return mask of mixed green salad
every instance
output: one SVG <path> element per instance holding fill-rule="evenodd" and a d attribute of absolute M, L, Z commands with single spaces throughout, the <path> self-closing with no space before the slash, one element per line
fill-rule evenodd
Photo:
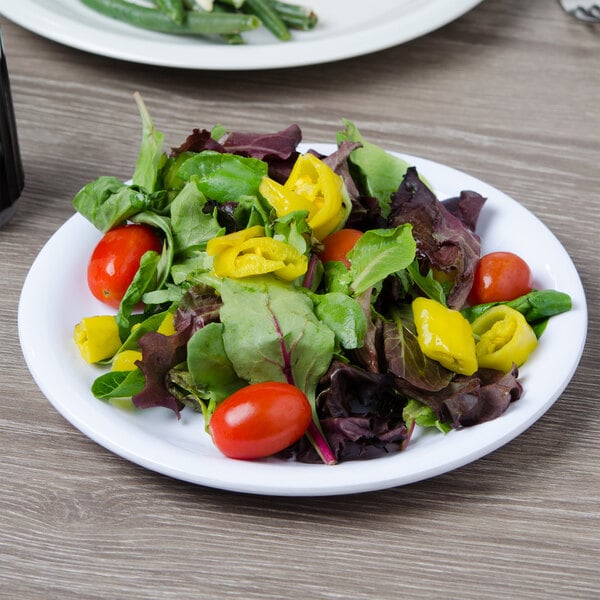
<path fill-rule="evenodd" d="M 483 262 L 476 224 L 485 199 L 475 191 L 458 190 L 456 197 L 439 200 L 416 168 L 363 138 L 354 123 L 344 119 L 334 152 L 325 156 L 316 151 L 298 152 L 302 134 L 298 125 L 267 134 L 228 132 L 223 126 L 194 130 L 179 148 L 163 151 L 163 134 L 156 130 L 141 97 L 136 95 L 143 126 L 143 138 L 131 184 L 106 175 L 84 186 L 74 199 L 74 208 L 106 235 L 144 228 L 159 241 L 153 246 L 136 245 L 141 254 L 130 275 L 120 268 L 118 259 L 132 256 L 132 247 L 106 240 L 110 252 L 91 258 L 87 281 L 93 294 L 117 307 L 115 313 L 92 316 L 75 325 L 74 337 L 84 359 L 103 368 L 91 388 L 97 399 L 147 409 L 202 412 L 207 432 L 227 457 L 250 458 L 271 455 L 290 460 L 329 463 L 377 457 L 402 450 L 408 445 L 415 425 L 447 432 L 498 418 L 522 393 L 517 369 L 534 350 L 549 318 L 571 308 L 570 296 L 556 290 L 534 290 L 529 273 L 522 281 L 524 287 L 502 292 L 506 297 L 474 296 Z M 503 255 L 502 269 L 494 272 L 494 284 L 505 280 L 514 289 L 517 270 Z M 115 277 L 126 281 L 120 293 L 110 288 Z"/>

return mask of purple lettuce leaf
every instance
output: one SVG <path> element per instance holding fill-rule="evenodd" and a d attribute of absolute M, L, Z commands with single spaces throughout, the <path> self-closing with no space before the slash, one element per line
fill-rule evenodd
<path fill-rule="evenodd" d="M 210 150 L 220 152 L 225 152 L 225 151 L 222 145 L 211 137 L 211 132 L 206 129 L 199 129 L 195 128 L 192 132 L 180 146 L 172 148 L 170 154 L 173 158 L 185 152 L 201 152 L 205 150 Z"/>
<path fill-rule="evenodd" d="M 132 397 L 133 404 L 138 408 L 142 409 L 154 407 L 163 407 L 173 410 L 179 419 L 183 404 L 172 395 L 167 388 L 167 375 L 171 369 L 185 360 L 186 354 L 186 345 L 189 338 L 189 333 L 185 331 L 169 336 L 152 331 L 145 334 L 139 339 L 139 345 L 142 351 L 142 360 L 135 362 L 145 376 L 145 385 L 141 392 Z"/>
<path fill-rule="evenodd" d="M 476 192 L 465 190 L 457 197 L 446 199 L 442 201 L 442 206 L 457 218 L 469 229 L 474 232 L 475 231 L 481 210 L 487 199 Z"/>
<path fill-rule="evenodd" d="M 302 133 L 300 129 L 295 123 L 283 130 L 275 133 L 260 134 L 254 133 L 232 132 L 227 135 L 222 142 L 225 152 L 251 157 L 267 161 L 270 159 L 281 160 L 285 161 L 297 155 L 296 149 L 302 138 Z"/>
<path fill-rule="evenodd" d="M 420 261 L 429 267 L 451 275 L 454 279 L 454 283 L 448 295 L 447 302 L 451 308 L 462 308 L 465 304 L 472 285 L 476 266 L 480 256 L 480 238 L 443 206 L 429 189 L 419 178 L 415 168 L 411 166 L 397 192 L 392 195 L 389 219 L 389 226 L 393 227 L 405 223 L 412 223 L 413 232 L 417 245 L 417 255 Z"/>
<path fill-rule="evenodd" d="M 387 362 L 387 371 L 397 377 L 406 381 L 416 388 L 432 392 L 437 392 L 447 387 L 453 376 L 452 372 L 445 368 L 436 361 L 430 359 L 423 354 L 418 343 L 416 335 L 407 327 L 391 322 L 384 322 L 383 327 L 384 351 Z"/>
<path fill-rule="evenodd" d="M 377 373 L 381 372 L 380 358 L 383 354 L 382 322 L 381 318 L 373 317 L 371 306 L 371 302 L 373 291 L 372 287 L 358 296 L 356 300 L 359 304 L 366 318 L 367 328 L 362 346 L 348 352 L 354 363 L 369 371 L 367 372 Z"/>
<path fill-rule="evenodd" d="M 208 199 L 205 204 L 202 210 L 204 214 L 212 214 L 216 211 L 217 220 L 220 226 L 225 228 L 227 234 L 236 231 L 237 225 L 235 214 L 240 203 L 231 201 L 225 202 L 218 202 L 214 200 Z"/>
<path fill-rule="evenodd" d="M 397 383 L 399 387 L 407 396 L 422 402 L 431 408 L 441 422 L 451 423 L 454 428 L 459 428 L 472 426 L 495 419 L 503 414 L 511 403 L 519 399 L 522 394 L 522 387 L 518 380 L 518 371 L 515 366 L 512 371 L 507 373 L 490 369 L 480 369 L 474 376 L 467 376 L 457 375 L 447 387 L 437 392 L 427 392 L 414 387 L 404 380 L 398 379 Z"/>
<path fill-rule="evenodd" d="M 323 156 L 315 154 L 320 158 L 336 173 L 341 176 L 344 181 L 347 190 L 350 196 L 353 200 L 359 197 L 359 191 L 354 180 L 351 176 L 348 163 L 348 159 L 350 155 L 355 149 L 359 148 L 363 145 L 358 142 L 350 142 L 344 141 L 339 144 L 337 150 L 327 156 Z"/>
<path fill-rule="evenodd" d="M 199 329 L 210 323 L 219 322 L 220 314 L 220 310 L 223 303 L 220 297 L 211 292 L 207 292 L 202 286 L 192 286 L 184 295 L 179 303 L 174 315 L 174 325 L 177 332 L 182 332 L 187 331 L 189 338 Z"/>
<path fill-rule="evenodd" d="M 322 378 L 317 403 L 317 408 L 323 433 L 338 462 L 352 460 L 375 458 L 399 451 L 405 447 L 409 434 L 401 414 L 407 401 L 397 392 L 393 376 L 387 374 L 371 373 L 345 363 L 334 361 L 326 375 Z M 315 451 L 310 449 L 305 440 L 301 440 L 286 450 L 280 456 L 303 462 L 319 462 Z"/>
<path fill-rule="evenodd" d="M 152 331 L 145 334 L 139 339 L 139 345 L 142 352 L 142 360 L 136 363 L 144 375 L 145 385 L 141 392 L 132 397 L 133 404 L 140 409 L 160 406 L 173 410 L 179 419 L 184 403 L 172 393 L 173 388 L 170 384 L 169 375 L 175 367 L 186 360 L 187 352 L 187 342 L 196 331 L 209 323 L 218 321 L 222 301 L 214 294 L 204 292 L 202 287 L 193 287 L 185 293 L 174 314 L 175 334 L 168 336 Z"/>
<path fill-rule="evenodd" d="M 200 152 L 204 150 L 210 150 L 223 153 L 227 153 L 264 160 L 268 165 L 269 176 L 281 183 L 285 182 L 298 155 L 297 147 L 302 139 L 302 133 L 299 127 L 294 124 L 281 131 L 273 133 L 255 133 L 233 132 L 227 133 L 219 142 L 212 139 L 210 131 L 205 129 L 195 129 L 180 146 L 171 150 L 171 156 L 175 157 L 184 152 Z"/>

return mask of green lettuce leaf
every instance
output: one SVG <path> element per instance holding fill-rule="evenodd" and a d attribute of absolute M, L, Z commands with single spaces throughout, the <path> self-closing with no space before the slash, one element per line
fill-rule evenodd
<path fill-rule="evenodd" d="M 391 194 L 397 191 L 409 166 L 407 162 L 387 152 L 378 146 L 367 141 L 363 138 L 355 124 L 350 120 L 342 119 L 345 129 L 337 133 L 337 142 L 348 141 L 361 143 L 362 147 L 354 150 L 350 155 L 349 160 L 353 173 L 361 184 L 366 194 L 379 200 L 383 216 L 387 217 L 390 210 L 390 200 Z"/>
<path fill-rule="evenodd" d="M 320 378 L 327 370 L 332 359 L 335 339 L 333 331 L 315 316 L 312 302 L 306 293 L 271 277 L 258 277 L 239 281 L 225 279 L 217 286 L 223 302 L 219 316 L 224 327 L 223 340 L 225 350 L 238 376 L 250 383 L 265 381 L 280 381 L 294 384 L 301 389 L 314 404 L 316 386 Z"/>
<path fill-rule="evenodd" d="M 354 247 L 348 254 L 351 265 L 349 275 L 351 279 L 350 290 L 354 295 L 358 295 L 367 289 L 374 286 L 390 275 L 406 268 L 414 261 L 416 249 L 416 244 L 412 234 L 412 228 L 408 223 L 392 229 L 369 230 L 358 240 Z"/>

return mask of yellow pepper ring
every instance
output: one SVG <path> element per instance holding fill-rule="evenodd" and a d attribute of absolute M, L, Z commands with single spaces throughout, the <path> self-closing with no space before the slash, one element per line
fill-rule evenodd
<path fill-rule="evenodd" d="M 304 274 L 307 270 L 308 260 L 306 256 L 302 255 L 292 246 L 282 241 L 267 237 L 249 237 L 244 232 L 264 233 L 264 229 L 260 227 L 254 227 L 245 230 L 210 240 L 207 246 L 207 252 L 214 256 L 213 267 L 216 274 L 221 277 L 240 278 L 271 273 L 284 280 L 292 281 Z"/>
<path fill-rule="evenodd" d="M 412 304 L 413 317 L 417 331 L 417 340 L 424 355 L 438 362 L 448 369 L 457 373 L 468 375 L 475 373 L 478 367 L 474 337 L 469 323 L 460 312 L 447 308 L 440 303 L 429 298 L 419 297 L 414 300 Z"/>
<path fill-rule="evenodd" d="M 252 238 L 263 236 L 265 232 L 264 227 L 257 225 L 229 234 L 212 238 L 207 244 L 206 250 L 209 256 L 214 256 L 223 250 L 227 248 L 235 247 L 249 239 Z"/>
<path fill-rule="evenodd" d="M 344 205 L 343 184 L 342 178 L 338 175 L 325 163 L 312 154 L 306 154 L 298 157 L 286 182 L 283 186 L 265 176 L 259 187 L 259 191 L 275 210 L 278 217 L 282 217 L 291 212 L 302 210 L 308 211 L 307 221 L 315 238 L 321 240 L 341 226 L 346 215 L 346 209 Z"/>
<path fill-rule="evenodd" d="M 479 339 L 476 345 L 477 360 L 480 367 L 496 369 L 505 372 L 509 372 L 514 364 L 521 366 L 536 347 L 538 342 L 535 333 L 522 314 L 516 310 L 506 305 L 496 305 L 485 312 L 472 323 L 472 330 Z"/>
<path fill-rule="evenodd" d="M 334 173 L 331 168 L 312 154 L 305 154 L 298 158 L 284 187 L 301 195 L 308 196 L 317 210 L 309 214 L 308 223 L 317 239 L 321 240 L 334 231 L 344 213 L 342 205 L 342 189 L 343 185 L 341 177 Z"/>
<path fill-rule="evenodd" d="M 309 214 L 309 219 L 315 209 L 314 205 L 306 198 L 296 193 L 285 188 L 279 183 L 265 176 L 259 186 L 259 191 L 269 202 L 275 210 L 277 217 L 281 217 L 295 211 L 306 210 Z"/>

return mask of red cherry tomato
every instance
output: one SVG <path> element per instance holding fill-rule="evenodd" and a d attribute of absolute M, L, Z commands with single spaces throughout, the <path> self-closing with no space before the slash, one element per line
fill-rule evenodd
<path fill-rule="evenodd" d="M 468 300 L 469 304 L 474 305 L 495 302 L 509 301 L 532 291 L 532 274 L 530 268 L 522 258 L 510 252 L 492 252 L 482 257 L 477 265 L 472 288 Z"/>
<path fill-rule="evenodd" d="M 306 431 L 312 419 L 311 407 L 305 395 L 296 387 L 286 383 L 270 382 L 249 385 L 239 390 L 222 402 L 212 414 L 209 425 L 209 431 L 216 446 L 222 453 L 231 458 L 242 459 L 253 459 L 269 456 L 284 449 L 298 440 Z"/>
<path fill-rule="evenodd" d="M 88 265 L 87 278 L 89 289 L 96 298 L 113 307 L 117 308 L 139 267 L 142 255 L 149 250 L 161 252 L 162 248 L 162 242 L 159 236 L 151 227 L 140 224 L 129 224 L 110 229 L 95 247 Z"/>
<path fill-rule="evenodd" d="M 318 255 L 322 262 L 333 261 L 340 261 L 344 263 L 350 269 L 350 263 L 346 255 L 351 251 L 358 240 L 364 233 L 354 229 L 346 228 L 338 231 L 328 236 L 322 241 L 323 249 Z"/>

